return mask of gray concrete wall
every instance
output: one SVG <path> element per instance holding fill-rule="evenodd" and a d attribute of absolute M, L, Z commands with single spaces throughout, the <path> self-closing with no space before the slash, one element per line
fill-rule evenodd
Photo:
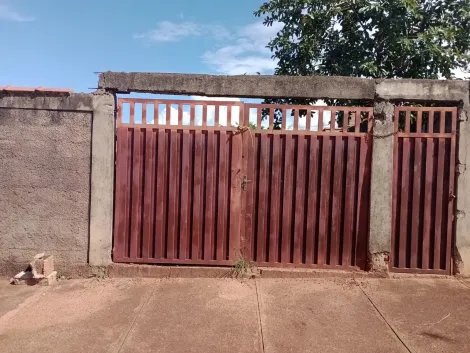
<path fill-rule="evenodd" d="M 85 268 L 89 262 L 98 265 L 111 263 L 114 155 L 114 97 L 109 94 L 100 95 L 76 94 L 69 96 L 17 95 L 0 96 L 0 208 L 2 212 L 0 219 L 0 273 L 10 275 L 28 263 L 37 252 L 53 253 L 59 273 L 76 273 L 79 267 Z"/>

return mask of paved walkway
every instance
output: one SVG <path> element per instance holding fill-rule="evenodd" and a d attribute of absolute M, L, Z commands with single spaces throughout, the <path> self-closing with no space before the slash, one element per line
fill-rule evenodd
<path fill-rule="evenodd" d="M 330 279 L 263 279 L 257 280 L 205 279 L 119 279 L 64 281 L 55 287 L 9 286 L 6 281 L 0 282 L 0 351 L 4 353 L 15 352 L 27 353 L 48 352 L 113 352 L 267 352 L 272 353 L 301 352 L 470 352 L 470 282 L 446 279 Z"/>

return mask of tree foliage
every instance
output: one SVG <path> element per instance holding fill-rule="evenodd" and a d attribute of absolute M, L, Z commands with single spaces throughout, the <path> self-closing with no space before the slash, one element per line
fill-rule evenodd
<path fill-rule="evenodd" d="M 468 70 L 470 58 L 470 0 L 379 0 L 375 1 L 355 0 L 272 0 L 262 4 L 254 15 L 264 18 L 264 25 L 269 26 L 276 22 L 284 25 L 275 38 L 267 44 L 278 63 L 275 75 L 337 75 L 376 78 L 417 78 L 436 79 L 442 77 L 453 78 L 452 69 Z"/>

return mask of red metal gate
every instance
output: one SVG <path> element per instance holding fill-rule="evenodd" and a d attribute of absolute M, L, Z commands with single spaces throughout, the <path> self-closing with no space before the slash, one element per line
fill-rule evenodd
<path fill-rule="evenodd" d="M 240 102 L 172 101 L 165 100 L 119 99 L 117 128 L 114 262 L 230 265 L 241 255 L 261 265 L 273 266 L 365 268 L 368 232 L 371 140 L 367 138 L 370 127 L 371 108 L 292 106 L 244 104 Z M 345 129 L 335 128 L 337 119 Z"/>
<path fill-rule="evenodd" d="M 456 146 L 457 108 L 439 108 L 395 107 L 395 129 L 394 172 L 392 249 L 390 263 L 390 269 L 395 272 L 407 272 L 451 274 L 452 241 L 454 229 L 454 217 Z"/>
<path fill-rule="evenodd" d="M 263 266 L 365 268 L 366 262 L 369 220 L 369 196 L 371 153 L 371 139 L 367 139 L 372 112 L 371 108 L 289 106 L 257 104 L 245 104 L 245 112 L 257 118 L 257 126 L 251 132 L 253 139 L 248 161 L 248 177 L 253 187 L 247 190 L 245 234 L 251 259 Z M 282 123 L 279 130 L 272 129 L 276 115 L 281 115 Z M 344 129 L 335 128 L 335 120 L 341 120 Z M 263 115 L 267 118 L 264 129 L 262 123 Z M 323 122 L 330 122 L 325 129 Z"/>

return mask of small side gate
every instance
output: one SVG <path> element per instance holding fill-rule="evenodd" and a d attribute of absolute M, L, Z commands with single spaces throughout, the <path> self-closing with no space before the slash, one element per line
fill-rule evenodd
<path fill-rule="evenodd" d="M 370 132 L 372 108 L 295 106 L 258 104 L 246 104 L 241 102 L 119 99 L 116 136 L 116 167 L 115 222 L 113 258 L 115 262 L 230 265 L 242 256 L 263 266 L 365 268 L 368 241 L 371 150 Z"/>
<path fill-rule="evenodd" d="M 395 136 L 394 169 L 392 251 L 390 261 L 390 270 L 396 272 L 408 272 L 446 274 L 451 274 L 452 254 L 452 242 L 455 221 L 454 216 L 455 184 L 457 108 L 453 107 L 444 108 L 428 107 L 395 107 Z"/>

